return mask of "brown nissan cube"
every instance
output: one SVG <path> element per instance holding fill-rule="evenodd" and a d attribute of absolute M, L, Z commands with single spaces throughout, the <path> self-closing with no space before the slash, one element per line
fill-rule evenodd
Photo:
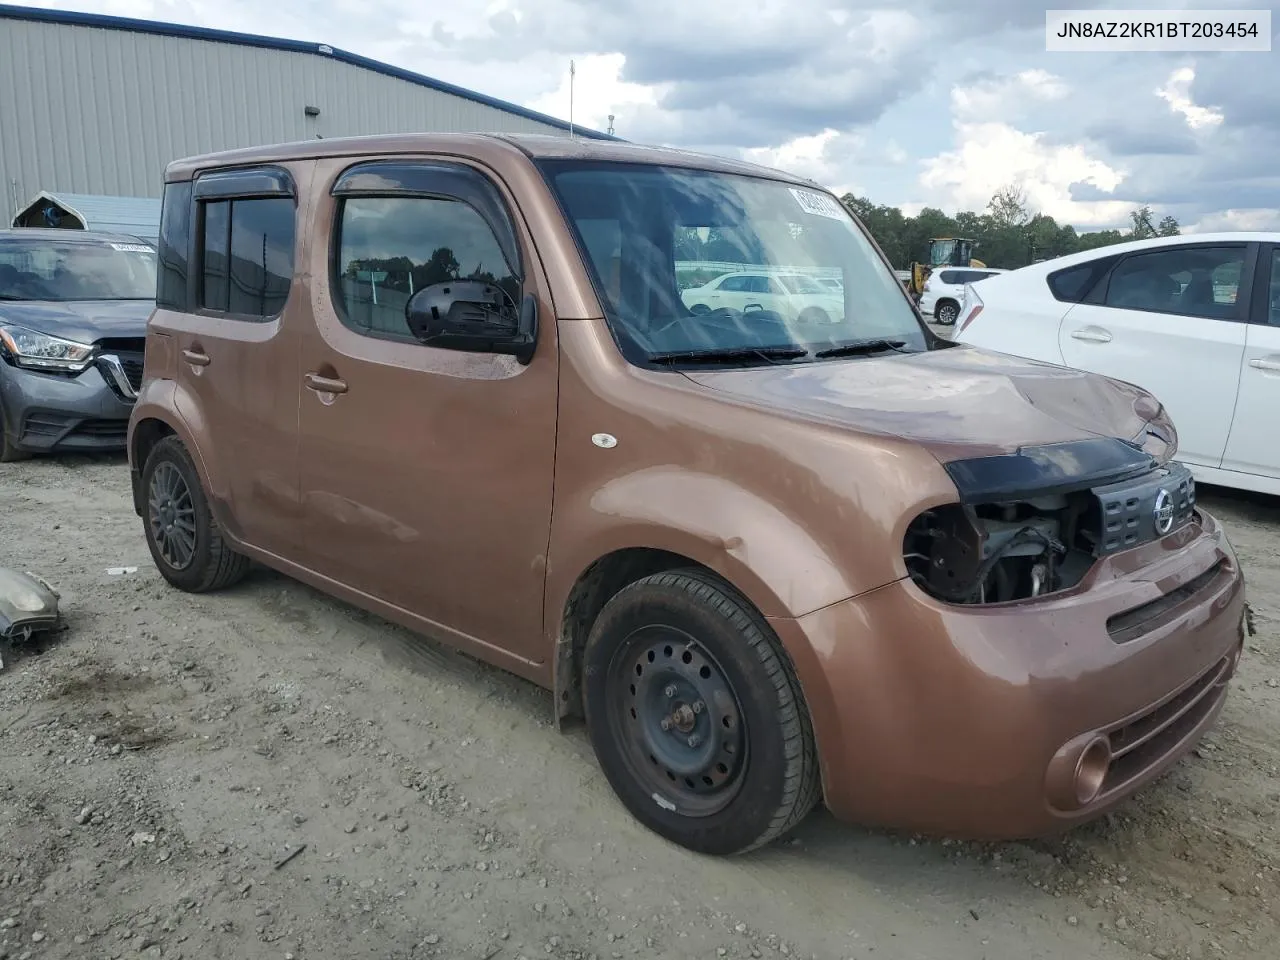
<path fill-rule="evenodd" d="M 954 344 L 930 332 L 863 226 L 825 189 L 773 170 L 671 150 L 558 137 L 454 134 L 322 140 L 177 160 L 165 172 L 157 308 L 149 321 L 143 382 L 128 431 L 134 498 L 156 566 L 173 586 L 196 593 L 230 586 L 255 561 L 552 689 L 558 720 L 581 716 L 608 781 L 634 817 L 673 842 L 716 855 L 750 850 L 788 832 L 820 801 L 846 821 L 977 839 L 1048 835 L 1106 812 L 1185 755 L 1218 716 L 1242 650 L 1246 611 L 1241 570 L 1221 526 L 1196 503 L 1193 476 L 1174 458 L 1177 436 L 1159 401 L 1128 383 Z"/>

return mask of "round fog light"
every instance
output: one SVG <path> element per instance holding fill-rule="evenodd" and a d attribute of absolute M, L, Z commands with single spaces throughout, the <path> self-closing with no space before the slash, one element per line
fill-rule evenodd
<path fill-rule="evenodd" d="M 1081 807 L 1087 805 L 1097 797 L 1101 790 L 1111 762 L 1111 752 L 1109 742 L 1105 737 L 1098 737 L 1091 742 L 1081 754 L 1076 766 L 1075 779 L 1076 798 Z"/>

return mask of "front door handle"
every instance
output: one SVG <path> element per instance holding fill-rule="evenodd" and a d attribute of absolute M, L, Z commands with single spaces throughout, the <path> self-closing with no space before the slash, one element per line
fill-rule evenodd
<path fill-rule="evenodd" d="M 205 367 L 209 365 L 211 361 L 210 357 L 206 354 L 197 350 L 185 349 L 182 352 L 184 360 L 191 365 L 199 367 Z"/>
<path fill-rule="evenodd" d="M 1257 369 L 1271 372 L 1280 372 L 1280 361 L 1263 358 L 1256 358 L 1249 361 L 1249 365 Z"/>
<path fill-rule="evenodd" d="M 324 377 L 314 373 L 307 373 L 303 379 L 308 388 L 320 393 L 339 394 L 345 393 L 348 388 L 346 382 L 340 379 Z"/>
<path fill-rule="evenodd" d="M 1112 340 L 1111 334 L 1105 330 L 1095 327 L 1088 327 L 1072 331 L 1071 337 L 1075 339 L 1089 342 L 1106 343 Z"/>

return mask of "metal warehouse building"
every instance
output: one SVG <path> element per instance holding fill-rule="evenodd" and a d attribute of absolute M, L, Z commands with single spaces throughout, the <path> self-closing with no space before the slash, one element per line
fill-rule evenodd
<path fill-rule="evenodd" d="M 322 137 L 420 131 L 569 133 L 567 122 L 325 45 L 148 21 L 0 4 L 0 208 L 3 227 L 39 193 L 159 198 L 165 165 L 173 159 L 217 150 Z M 607 135 L 576 127 L 578 135 L 604 139 Z"/>

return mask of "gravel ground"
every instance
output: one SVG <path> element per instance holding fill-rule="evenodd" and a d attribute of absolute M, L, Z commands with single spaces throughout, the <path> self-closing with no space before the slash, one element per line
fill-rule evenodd
<path fill-rule="evenodd" d="M 196 598 L 169 589 L 154 570 L 130 504 L 124 459 L 69 458 L 0 466 L 0 564 L 41 573 L 61 591 L 68 630 L 45 644 L 5 650 L 0 680 L 0 959 L 150 957 L 298 960 L 767 957 L 1058 960 L 1129 958 L 1274 958 L 1280 937 L 1279 739 L 1280 501 L 1204 491 L 1203 503 L 1222 518 L 1245 564 L 1257 624 L 1222 719 L 1198 752 L 1115 815 L 1051 843 L 987 845 L 936 842 L 850 828 L 819 811 L 789 840 L 747 857 L 719 860 L 685 853 L 636 826 L 612 796 L 580 727 L 555 733 L 549 695 L 265 570 L 229 592 Z"/>

